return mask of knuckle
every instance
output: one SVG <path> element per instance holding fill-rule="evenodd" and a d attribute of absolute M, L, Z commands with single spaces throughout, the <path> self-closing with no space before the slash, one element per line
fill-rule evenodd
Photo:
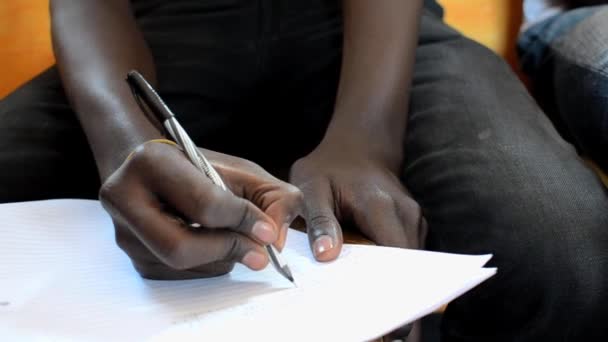
<path fill-rule="evenodd" d="M 239 202 L 237 211 L 240 216 L 237 226 L 238 227 L 242 229 L 245 229 L 245 225 L 251 220 L 248 219 L 252 216 L 252 211 L 248 202 L 244 200 L 240 199 L 239 198 L 238 204 Z"/>
<path fill-rule="evenodd" d="M 293 165 L 294 168 L 297 169 L 305 169 L 308 165 L 309 163 L 307 158 L 305 157 L 297 160 L 296 161 Z"/>
<path fill-rule="evenodd" d="M 100 201 L 105 202 L 111 202 L 115 194 L 120 188 L 119 181 L 115 175 L 112 175 L 102 184 L 99 190 L 98 195 Z"/>
<path fill-rule="evenodd" d="M 236 168 L 242 170 L 254 171 L 263 170 L 263 168 L 256 163 L 250 160 L 234 156 L 230 156 L 224 155 L 224 158 L 227 158 L 228 164 L 231 167 Z"/>
<path fill-rule="evenodd" d="M 209 225 L 213 218 L 214 208 L 212 208 L 213 201 L 208 200 L 210 196 L 209 189 L 204 189 L 200 187 L 195 187 L 191 193 L 191 197 L 194 202 L 194 207 L 199 216 L 199 223 L 205 226 Z"/>
<path fill-rule="evenodd" d="M 289 184 L 287 184 L 285 188 L 285 194 L 286 198 L 288 198 L 294 208 L 298 209 L 303 206 L 304 202 L 304 193 L 297 187 L 293 185 Z"/>
<path fill-rule="evenodd" d="M 236 262 L 240 261 L 243 248 L 243 242 L 236 233 L 230 233 L 225 241 L 226 245 L 225 246 L 225 253 L 222 261 Z"/>
<path fill-rule="evenodd" d="M 256 163 L 252 161 L 246 159 L 238 158 L 240 159 L 239 161 L 242 167 L 246 169 L 259 171 L 257 170 L 263 170 L 263 168 Z"/>
<path fill-rule="evenodd" d="M 313 227 L 317 229 L 322 228 L 326 228 L 333 227 L 335 224 L 335 220 L 325 215 L 314 215 L 308 219 L 308 223 L 310 227 Z"/>
<path fill-rule="evenodd" d="M 329 182 L 325 179 L 318 177 L 315 176 L 311 177 L 303 177 L 299 180 L 295 180 L 296 185 L 302 193 L 304 200 L 312 200 L 318 197 L 320 190 L 330 187 Z"/>
<path fill-rule="evenodd" d="M 154 157 L 152 155 L 155 147 L 150 146 L 146 146 L 151 144 L 145 144 L 137 147 L 133 152 L 130 159 L 128 161 L 127 166 L 146 166 L 150 161 Z"/>
<path fill-rule="evenodd" d="M 201 216 L 201 221 L 200 223 L 209 228 L 217 228 L 225 226 L 231 222 L 234 222 L 234 217 L 240 217 L 239 224 L 245 221 L 249 213 L 248 202 L 242 199 L 234 196 L 228 196 L 217 186 L 206 191 L 202 191 L 204 195 L 199 196 L 197 209 Z"/>
<path fill-rule="evenodd" d="M 113 186 L 106 183 L 105 183 L 101 186 L 98 193 L 98 197 L 103 207 L 108 211 L 109 211 L 115 207 L 115 203 L 113 201 Z"/>
<path fill-rule="evenodd" d="M 394 199 L 392 195 L 387 192 L 382 190 L 378 190 L 372 193 L 374 194 L 372 195 L 370 200 L 374 201 L 377 204 L 381 206 L 395 206 L 396 204 L 395 200 Z"/>
<path fill-rule="evenodd" d="M 308 171 L 310 168 L 310 162 L 306 159 L 308 158 L 301 158 L 296 161 L 293 164 L 290 170 L 290 179 L 294 180 L 294 181 L 298 182 L 307 177 L 303 177 L 308 173 Z"/>
<path fill-rule="evenodd" d="M 286 183 L 285 187 L 285 191 L 287 195 L 292 197 L 297 200 L 302 200 L 303 198 L 303 194 L 301 190 L 297 186 L 290 184 Z"/>
<path fill-rule="evenodd" d="M 187 251 L 186 245 L 183 240 L 178 238 L 168 239 L 166 246 L 161 250 L 159 252 L 161 258 L 166 265 L 175 270 L 185 270 L 190 268 L 186 259 Z"/>
<path fill-rule="evenodd" d="M 128 165 L 139 169 L 148 170 L 158 165 L 158 160 L 164 156 L 167 156 L 167 152 L 175 148 L 166 144 L 152 143 L 144 143 L 137 147 L 134 151 L 129 161 Z"/>
<path fill-rule="evenodd" d="M 406 196 L 395 204 L 397 208 L 396 208 L 402 215 L 406 216 L 410 216 L 414 219 L 418 221 L 422 215 L 422 209 L 420 205 L 414 200 L 408 196 Z"/>
<path fill-rule="evenodd" d="M 128 241 L 124 235 L 124 231 L 123 233 L 117 226 L 115 229 L 115 242 L 118 247 L 123 251 L 128 254 L 129 249 L 130 250 L 129 246 Z"/>
<path fill-rule="evenodd" d="M 118 238 L 116 238 L 115 241 L 116 245 L 124 252 L 128 254 L 129 250 L 128 244 L 127 244 L 125 240 Z"/>
<path fill-rule="evenodd" d="M 119 219 L 121 216 L 120 214 L 122 205 L 120 204 L 124 202 L 122 189 L 120 180 L 113 176 L 104 182 L 98 192 L 98 197 L 101 204 L 104 209 L 115 219 Z"/>

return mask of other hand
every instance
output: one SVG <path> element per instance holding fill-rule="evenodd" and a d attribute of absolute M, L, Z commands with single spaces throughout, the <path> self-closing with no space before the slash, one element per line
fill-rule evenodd
<path fill-rule="evenodd" d="M 331 261 L 339 256 L 343 240 L 341 224 L 351 223 L 365 236 L 380 245 L 407 248 L 422 248 L 427 232 L 427 226 L 419 205 L 411 197 L 394 170 L 381 161 L 359 150 L 335 146 L 329 147 L 321 145 L 309 155 L 297 161 L 291 169 L 291 182 L 303 191 L 305 203 L 304 210 L 311 250 L 318 261 Z"/>

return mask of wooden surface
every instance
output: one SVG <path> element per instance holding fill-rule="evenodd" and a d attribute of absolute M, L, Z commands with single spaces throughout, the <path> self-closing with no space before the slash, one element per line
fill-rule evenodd
<path fill-rule="evenodd" d="M 508 60 L 512 65 L 516 65 L 515 44 L 523 16 L 522 7 L 522 0 L 438 0 L 445 8 L 445 19 L 447 23 L 457 28 L 464 34 L 478 41 L 487 46 Z"/>
<path fill-rule="evenodd" d="M 0 99 L 24 82 L 30 79 L 54 63 L 52 51 L 49 26 L 50 22 L 48 12 L 48 0 L 0 0 Z"/>

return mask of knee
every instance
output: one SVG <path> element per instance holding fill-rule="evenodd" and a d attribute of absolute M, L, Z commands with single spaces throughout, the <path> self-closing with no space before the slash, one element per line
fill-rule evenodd
<path fill-rule="evenodd" d="M 522 330 L 531 323 L 538 328 L 538 334 L 553 336 L 555 340 L 592 340 L 600 330 L 598 324 L 597 317 L 606 317 L 608 298 L 608 256 L 605 251 L 608 235 L 599 227 L 583 226 L 572 226 L 560 232 L 552 232 L 541 238 L 537 238 L 533 245 L 528 246 L 531 250 L 524 261 L 527 266 L 514 278 L 521 278 L 508 283 L 521 284 L 521 292 L 511 298 L 518 307 L 514 312 L 523 312 L 528 321 L 522 321 Z M 604 338 L 608 337 L 608 331 L 604 328 Z M 512 273 L 517 274 L 517 269 L 511 268 Z"/>
<path fill-rule="evenodd" d="M 604 317 L 608 312 L 608 258 L 598 239 L 606 240 L 606 233 L 601 236 L 578 231 L 577 227 L 571 227 L 571 234 L 579 236 L 561 236 L 551 233 L 544 234 L 531 232 L 523 235 L 520 244 L 496 248 L 492 266 L 498 267 L 498 275 L 450 304 L 446 313 L 443 329 L 445 334 L 450 337 L 467 336 L 472 339 L 501 341 L 578 340 L 582 337 L 591 337 L 583 340 L 594 340 L 600 333 L 605 339 L 607 331 L 603 332 L 596 317 Z"/>

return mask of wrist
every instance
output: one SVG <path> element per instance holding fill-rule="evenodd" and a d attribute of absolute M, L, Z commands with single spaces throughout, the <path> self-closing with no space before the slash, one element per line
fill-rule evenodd
<path fill-rule="evenodd" d="M 339 128 L 329 128 L 320 144 L 315 151 L 325 154 L 329 154 L 341 159 L 345 156 L 349 156 L 378 163 L 394 172 L 398 172 L 401 167 L 404 155 L 404 142 L 400 139 L 390 137 L 386 134 L 370 129 L 350 127 L 348 128 L 343 126 Z"/>
<path fill-rule="evenodd" d="M 118 169 L 128 158 L 131 153 L 144 144 L 149 141 L 162 138 L 161 133 L 152 129 L 130 127 L 130 129 L 126 127 L 117 127 L 110 125 L 97 134 L 97 139 L 91 141 L 91 147 L 94 153 L 100 177 L 102 182 Z M 101 140 L 100 133 L 108 133 Z"/>

